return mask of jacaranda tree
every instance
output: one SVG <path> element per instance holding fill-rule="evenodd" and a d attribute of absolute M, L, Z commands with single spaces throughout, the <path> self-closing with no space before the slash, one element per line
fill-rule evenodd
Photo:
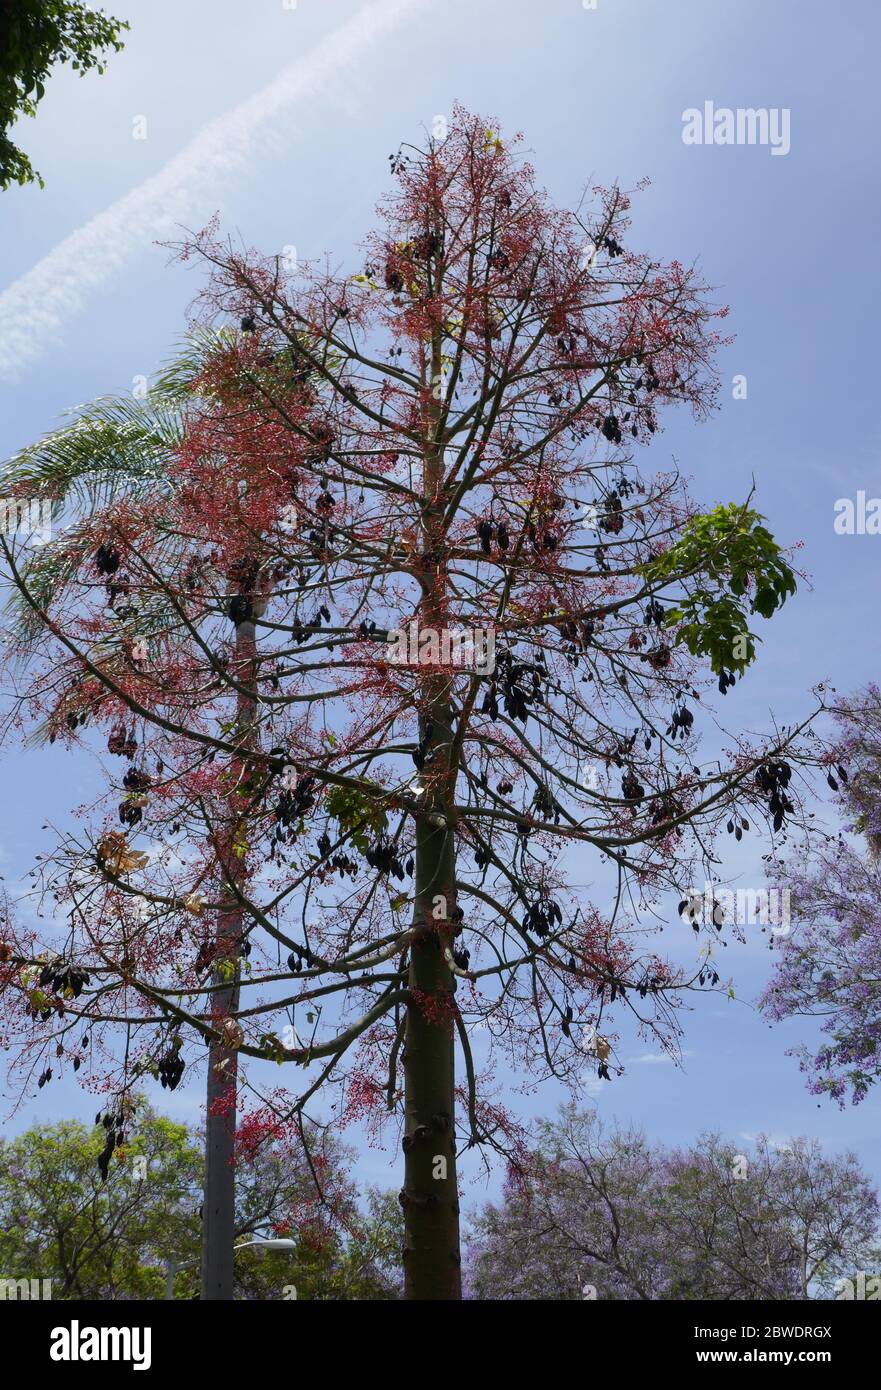
<path fill-rule="evenodd" d="M 508 1181 L 501 1204 L 487 1204 L 473 1220 L 467 1260 L 471 1291 L 478 1298 L 577 1300 L 783 1300 L 839 1297 L 853 1297 L 857 1271 L 878 1271 L 878 1195 L 853 1154 L 827 1155 L 817 1140 L 796 1139 L 782 1147 L 761 1136 L 754 1145 L 725 1143 L 719 1135 L 705 1135 L 686 1149 L 670 1149 L 649 1142 L 640 1131 L 618 1129 L 605 1133 L 595 1113 L 566 1108 L 556 1121 L 537 1124 L 528 1174 Z"/>
<path fill-rule="evenodd" d="M 813 1049 L 803 1044 L 796 1051 L 813 1093 L 859 1104 L 881 1075 L 881 874 L 877 858 L 881 839 L 881 691 L 873 684 L 854 697 L 840 700 L 835 710 L 840 734 L 828 760 L 827 777 L 842 816 L 844 833 L 814 838 L 806 853 L 792 853 L 775 861 L 776 877 L 789 889 L 795 910 L 796 930 L 776 940 L 777 966 L 762 1000 L 767 1015 L 775 1020 L 798 1016 L 822 1019 L 823 1041 Z"/>

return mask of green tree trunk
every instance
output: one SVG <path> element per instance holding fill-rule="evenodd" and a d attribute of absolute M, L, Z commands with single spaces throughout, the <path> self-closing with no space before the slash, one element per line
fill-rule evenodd
<path fill-rule="evenodd" d="M 237 1053 L 218 1042 L 213 1042 L 209 1047 L 202 1238 L 202 1300 L 233 1300 L 234 1269 L 236 1108 L 237 1102 Z M 223 914 L 218 923 L 217 942 L 222 951 L 237 955 L 242 929 L 242 914 L 238 910 Z M 213 996 L 218 1015 L 222 1018 L 234 1015 L 238 1007 L 238 976 L 234 981 Z M 222 978 L 215 972 L 213 983 L 222 983 Z"/>
<path fill-rule="evenodd" d="M 405 1181 L 400 1196 L 405 1218 L 404 1265 L 406 1299 L 419 1300 L 457 1300 L 461 1298 L 461 1268 L 455 1126 L 455 979 L 447 962 L 455 931 L 455 842 L 451 813 L 455 799 L 456 769 L 454 765 L 448 678 L 433 673 L 426 681 L 421 731 L 429 759 L 427 774 L 432 788 L 416 821 L 415 904 L 410 944 L 409 985 L 404 1054 L 405 1098 Z M 419 626 L 440 631 L 448 624 L 446 567 L 438 560 L 445 554 L 442 423 L 439 383 L 442 369 L 442 334 L 433 330 L 426 407 L 423 471 L 421 600 L 419 606 Z"/>
<path fill-rule="evenodd" d="M 232 1300 L 234 1296 L 235 1158 L 237 1094 L 237 1051 L 219 1039 L 209 1046 L 202 1243 L 202 1300 Z M 244 914 L 229 886 L 222 893 L 230 899 L 231 907 L 218 915 L 216 935 L 217 966 L 211 979 L 217 990 L 211 997 L 215 1026 L 227 1018 L 234 1018 L 239 1006 L 239 958 L 245 930 Z M 254 619 L 265 606 L 258 600 L 251 600 L 252 617 L 236 625 L 234 675 L 245 689 L 236 693 L 237 736 L 244 754 L 253 743 L 256 705 L 256 629 Z M 244 803 L 236 785 L 243 772 L 243 761 L 234 761 L 231 767 L 232 786 L 229 797 L 229 820 L 221 852 L 229 874 L 238 884 L 243 880 L 242 859 L 235 851 Z"/>
<path fill-rule="evenodd" d="M 453 831 L 432 824 L 430 815 L 418 818 L 416 829 L 416 903 L 410 950 L 409 987 L 414 997 L 408 1007 L 405 1036 L 404 1072 L 405 1076 L 405 1179 L 401 1197 L 405 1219 L 404 1269 L 406 1298 L 422 1300 L 461 1299 L 458 1197 L 455 1130 L 454 997 L 455 982 L 443 954 L 453 941 L 450 917 L 455 901 Z M 433 914 L 444 912 L 442 920 Z"/>

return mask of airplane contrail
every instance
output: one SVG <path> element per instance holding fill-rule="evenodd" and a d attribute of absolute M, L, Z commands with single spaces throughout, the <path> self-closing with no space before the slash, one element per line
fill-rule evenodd
<path fill-rule="evenodd" d="M 52 251 L 0 293 L 0 380 L 15 381 L 25 367 L 61 338 L 64 324 L 84 308 L 89 291 L 104 285 L 133 256 L 156 239 L 172 232 L 204 199 L 221 178 L 247 165 L 257 131 L 289 106 L 321 96 L 328 83 L 365 57 L 365 52 L 431 0 L 376 0 L 320 42 L 304 57 L 289 65 L 266 87 L 207 125 L 164 167 L 64 239 Z"/>

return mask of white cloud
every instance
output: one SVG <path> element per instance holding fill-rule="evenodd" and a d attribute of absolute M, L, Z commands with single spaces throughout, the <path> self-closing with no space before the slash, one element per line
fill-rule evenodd
<path fill-rule="evenodd" d="M 764 1138 L 771 1146 L 780 1153 L 793 1152 L 793 1144 L 791 1138 L 787 1136 L 768 1134 L 760 1132 L 756 1133 L 741 1131 L 738 1136 L 753 1145 L 757 1144 Z"/>
<path fill-rule="evenodd" d="M 127 261 L 157 239 L 167 236 L 192 215 L 206 215 L 205 198 L 220 181 L 249 166 L 258 132 L 288 108 L 307 104 L 339 85 L 346 70 L 364 62 L 366 52 L 427 4 L 429 0 L 375 0 L 344 25 L 319 42 L 306 56 L 285 68 L 269 85 L 225 114 L 211 121 L 164 167 L 74 232 L 0 294 L 0 379 L 16 381 L 24 368 L 60 339 L 67 322 L 83 309 L 89 293 L 108 283 Z"/>
<path fill-rule="evenodd" d="M 627 1059 L 627 1065 L 651 1065 L 672 1064 L 674 1060 L 673 1057 L 666 1053 L 658 1052 L 660 1053 L 647 1053 Z M 688 1050 L 684 1050 L 678 1055 L 683 1058 L 694 1055 L 692 1051 Z"/>
<path fill-rule="evenodd" d="M 605 1082 L 597 1076 L 592 1074 L 584 1074 L 579 1082 L 579 1093 L 594 1098 L 601 1096 L 604 1092 Z"/>

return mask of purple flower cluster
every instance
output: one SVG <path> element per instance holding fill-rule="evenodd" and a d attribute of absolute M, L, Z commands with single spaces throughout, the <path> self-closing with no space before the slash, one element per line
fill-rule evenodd
<path fill-rule="evenodd" d="M 847 769 L 847 779 L 829 778 L 847 823 L 843 829 L 858 834 L 865 843 L 855 846 L 840 835 L 776 865 L 776 876 L 791 888 L 794 931 L 773 943 L 779 955 L 775 971 L 760 1003 L 774 1021 L 801 1015 L 821 1018 L 824 1042 L 813 1051 L 804 1045 L 794 1051 L 815 1095 L 830 1095 L 842 1106 L 848 1096 L 857 1105 L 881 1075 L 881 767 L 881 690 L 873 683 L 852 700 L 841 702 L 836 713 L 842 733 L 833 759 Z"/>

